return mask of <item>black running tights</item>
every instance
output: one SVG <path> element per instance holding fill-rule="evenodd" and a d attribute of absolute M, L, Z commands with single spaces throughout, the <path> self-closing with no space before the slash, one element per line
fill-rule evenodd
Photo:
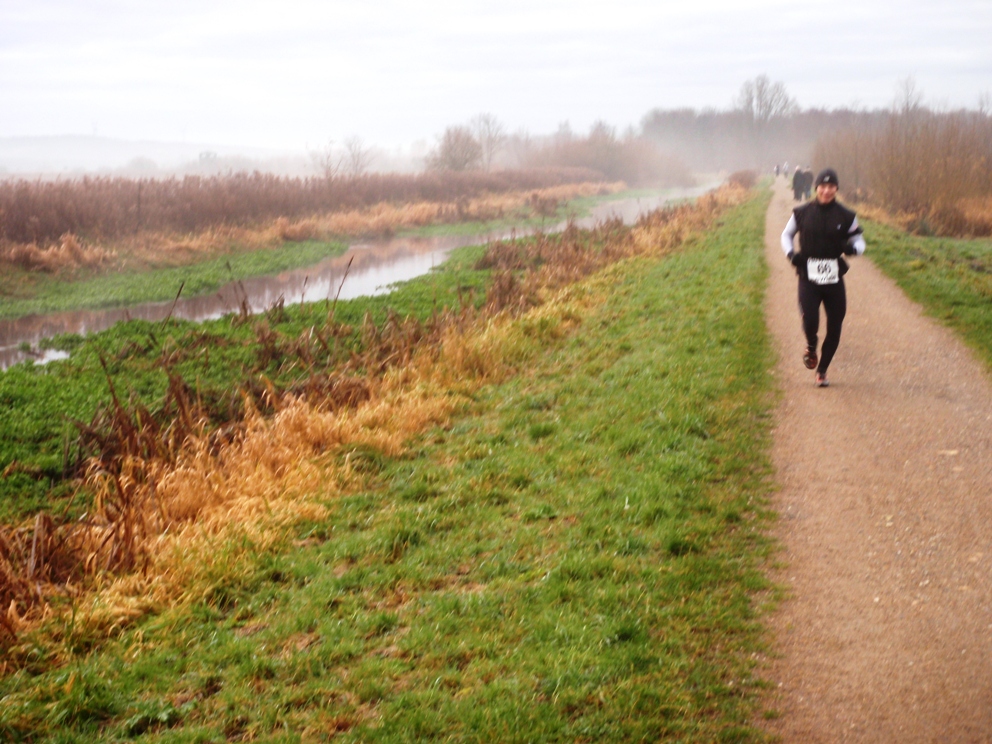
<path fill-rule="evenodd" d="M 837 284 L 825 285 L 818 285 L 800 277 L 798 292 L 799 303 L 804 333 L 809 347 L 816 349 L 819 324 L 819 308 L 822 302 L 826 316 L 826 332 L 820 353 L 817 371 L 824 375 L 838 347 L 844 318 L 846 314 L 846 294 L 843 278 Z"/>

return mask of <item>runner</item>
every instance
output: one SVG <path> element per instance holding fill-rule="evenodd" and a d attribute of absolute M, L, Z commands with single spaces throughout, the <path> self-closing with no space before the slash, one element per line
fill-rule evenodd
<path fill-rule="evenodd" d="M 804 178 L 803 172 L 800 166 L 796 166 L 791 182 L 795 201 L 800 201 L 803 197 L 805 189 Z"/>
<path fill-rule="evenodd" d="M 811 191 L 814 181 L 814 176 L 810 166 L 808 164 L 803 171 L 803 197 L 805 200 L 809 200 L 811 196 Z"/>
<path fill-rule="evenodd" d="M 815 384 L 819 387 L 828 387 L 827 370 L 838 346 L 846 308 L 846 294 L 843 276 L 849 268 L 842 255 L 863 255 L 865 244 L 855 213 L 835 201 L 839 181 L 835 171 L 829 168 L 820 172 L 815 179 L 816 199 L 795 209 L 781 237 L 782 250 L 795 268 L 798 276 L 798 296 L 803 328 L 807 344 L 803 354 L 803 362 L 808 369 L 816 369 Z M 818 360 L 817 351 L 817 337 L 819 325 L 819 308 L 822 303 L 826 314 L 826 332 Z M 794 238 L 799 233 L 801 253 L 794 249 Z"/>

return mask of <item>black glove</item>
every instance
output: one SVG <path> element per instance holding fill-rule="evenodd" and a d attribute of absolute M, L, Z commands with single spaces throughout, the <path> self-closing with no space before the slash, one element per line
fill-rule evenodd
<path fill-rule="evenodd" d="M 842 249 L 842 253 L 845 255 L 853 256 L 857 254 L 857 252 L 854 246 L 850 244 L 845 244 L 844 248 Z"/>
<path fill-rule="evenodd" d="M 793 266 L 798 267 L 803 263 L 803 258 L 801 254 L 794 251 L 790 251 L 787 255 L 787 258 Z"/>

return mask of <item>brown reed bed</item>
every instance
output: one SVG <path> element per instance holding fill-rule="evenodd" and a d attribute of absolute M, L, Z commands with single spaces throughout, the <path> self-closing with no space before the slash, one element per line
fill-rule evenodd
<path fill-rule="evenodd" d="M 497 220 L 514 216 L 548 216 L 567 200 L 623 190 L 625 184 L 584 181 L 527 190 L 491 193 L 445 201 L 385 202 L 294 217 L 285 215 L 257 220 L 251 225 L 221 223 L 188 233 L 148 228 L 135 233 L 108 237 L 101 235 L 85 239 L 72 232 L 62 233 L 55 242 L 38 241 L 19 243 L 0 238 L 0 263 L 24 270 L 71 276 L 83 269 L 89 273 L 183 265 L 235 250 L 244 251 L 258 250 L 292 241 L 323 240 L 345 237 L 374 237 L 390 235 L 400 230 L 443 224 Z"/>
<path fill-rule="evenodd" d="M 383 203 L 398 205 L 427 202 L 450 204 L 492 195 L 604 180 L 600 173 L 582 168 L 545 168 L 496 172 L 397 174 L 369 174 L 351 177 L 317 178 L 289 178 L 256 172 L 208 177 L 191 176 L 159 180 L 100 177 L 48 181 L 0 180 L 0 241 L 24 244 L 51 244 L 68 232 L 89 240 L 111 242 L 146 231 L 183 234 L 196 233 L 219 226 L 251 227 L 278 217 L 293 219 L 319 214 L 359 210 Z"/>
<path fill-rule="evenodd" d="M 933 111 L 907 99 L 904 105 L 881 119 L 867 117 L 821 138 L 817 143 L 814 161 L 837 169 L 848 199 L 884 211 L 885 222 L 917 234 L 956 237 L 980 237 L 992 235 L 992 118 L 987 113 L 968 111 L 946 112 Z"/>
<path fill-rule="evenodd" d="M 366 316 L 359 349 L 345 352 L 335 341 L 347 331 L 335 321 L 333 305 L 324 320 L 296 339 L 282 338 L 269 331 L 263 318 L 252 318 L 261 348 L 306 372 L 294 386 L 279 390 L 263 376 L 244 381 L 241 416 L 218 427 L 212 410 L 171 370 L 166 401 L 154 412 L 113 395 L 111 405 L 81 429 L 92 451 L 82 465 L 84 485 L 96 495 L 93 510 L 72 522 L 55 515 L 39 515 L 29 524 L 0 528 L 0 642 L 8 649 L 0 673 L 23 664 L 30 647 L 18 637 L 71 606 L 74 632 L 104 637 L 141 616 L 172 603 L 195 601 L 232 556 L 218 546 L 236 543 L 244 550 L 265 550 L 284 541 L 287 527 L 304 519 L 321 519 L 334 495 L 359 487 L 364 482 L 363 453 L 398 456 L 413 435 L 447 420 L 482 385 L 503 379 L 553 339 L 571 331 L 600 296 L 594 286 L 580 281 L 598 273 L 598 281 L 609 282 L 609 266 L 632 256 L 664 254 L 709 225 L 724 209 L 743 200 L 745 189 L 727 186 L 690 204 L 655 211 L 630 228 L 611 220 L 588 232 L 571 227 L 562 233 L 490 244 L 478 266 L 493 271 L 484 307 L 466 303 L 422 321 L 392 314 L 376 325 Z M 64 641 L 65 624 L 48 623 L 46 633 Z"/>

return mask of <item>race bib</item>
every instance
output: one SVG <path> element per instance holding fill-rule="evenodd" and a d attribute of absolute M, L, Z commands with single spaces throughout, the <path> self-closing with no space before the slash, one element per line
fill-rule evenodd
<path fill-rule="evenodd" d="M 840 278 L 839 264 L 837 259 L 823 259 L 811 258 L 807 260 L 807 272 L 809 280 L 814 283 L 821 285 L 832 284 L 838 283 Z"/>

